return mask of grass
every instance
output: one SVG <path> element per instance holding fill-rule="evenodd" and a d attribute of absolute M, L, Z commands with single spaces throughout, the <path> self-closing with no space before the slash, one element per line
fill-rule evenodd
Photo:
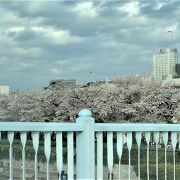
<path fill-rule="evenodd" d="M 147 179 L 147 151 L 146 146 L 144 143 L 142 146 L 141 144 L 141 150 L 140 159 L 141 167 L 140 165 L 141 171 L 141 179 Z M 164 180 L 165 178 L 165 157 L 164 148 L 162 148 L 158 150 L 158 171 L 159 175 L 158 176 L 159 180 Z M 156 178 L 156 153 L 155 148 L 150 148 L 149 157 L 149 164 L 150 180 L 155 180 Z M 174 169 L 173 156 L 173 152 L 171 151 L 167 151 L 167 179 L 171 180 L 174 179 Z M 138 154 L 137 145 L 134 144 L 132 147 L 131 154 L 131 163 L 133 166 L 136 173 L 137 175 L 138 173 Z M 175 155 L 176 157 L 176 178 L 177 180 L 180 176 L 180 151 L 176 151 Z M 121 164 L 125 164 L 128 165 L 129 163 L 128 150 L 125 146 L 123 149 L 123 153 L 122 157 Z M 117 164 L 119 162 L 117 154 L 116 147 L 114 147 L 114 163 Z M 104 145 L 104 154 L 107 154 L 106 145 Z M 104 159 L 105 165 L 107 161 L 105 157 Z"/>
<path fill-rule="evenodd" d="M 21 160 L 22 154 L 22 146 L 19 141 L 17 141 L 13 143 L 13 158 L 16 160 Z M 9 144 L 7 143 L 1 142 L 0 147 L 0 155 L 1 153 L 0 159 L 9 159 Z M 33 160 L 35 155 L 35 150 L 34 152 L 33 146 L 31 141 L 28 141 L 25 148 L 26 155 L 26 159 L 28 159 Z M 42 143 L 39 145 L 38 154 L 38 160 L 42 162 L 45 162 L 46 160 L 44 152 L 44 146 Z M 51 154 L 50 163 L 55 161 L 56 155 L 56 150 L 55 146 L 51 146 Z M 66 155 L 66 149 L 64 149 L 64 155 Z"/>
<path fill-rule="evenodd" d="M 142 144 L 141 147 L 141 161 L 140 159 L 141 167 L 141 179 L 147 179 L 147 170 L 146 172 L 147 166 L 146 167 L 147 159 L 147 155 L 146 144 Z M 156 153 L 155 149 L 150 148 L 149 157 L 150 180 L 152 180 L 156 179 Z M 164 174 L 165 166 L 164 161 L 165 157 L 164 152 L 164 148 L 162 148 L 158 150 L 158 156 L 159 168 L 158 166 L 159 174 L 159 180 L 164 180 Z M 174 170 L 173 163 L 173 152 L 171 151 L 167 151 L 167 178 L 171 180 L 172 179 L 173 179 Z M 131 154 L 131 163 L 133 166 L 136 173 L 137 175 L 138 173 L 138 162 L 137 155 L 138 157 L 137 145 L 134 144 L 132 147 Z M 4 144 L 4 142 L 1 142 L 0 147 L 0 154 L 1 154 L 0 158 L 3 159 L 9 159 L 9 145 L 8 143 Z M 20 143 L 21 142 L 15 142 L 13 145 L 13 152 L 14 159 L 19 160 L 21 160 L 21 155 L 22 147 Z M 26 159 L 30 159 L 33 160 L 34 158 L 34 151 L 31 140 L 29 141 L 26 146 Z M 180 176 L 180 151 L 176 151 L 176 178 L 177 180 Z M 44 147 L 42 142 L 39 147 L 38 153 L 38 157 L 39 161 L 45 162 Z M 129 162 L 128 155 L 128 151 L 126 147 L 123 148 L 123 153 L 122 157 L 121 164 L 128 164 Z M 56 156 L 56 149 L 54 145 L 52 145 L 51 150 L 51 157 L 50 162 L 55 162 Z M 114 146 L 114 163 L 118 165 L 119 162 L 116 149 L 116 143 Z M 107 148 L 105 143 L 104 146 L 104 165 L 107 165 Z M 66 162 L 67 153 L 67 149 L 65 147 L 63 152 L 64 158 L 64 162 Z"/>

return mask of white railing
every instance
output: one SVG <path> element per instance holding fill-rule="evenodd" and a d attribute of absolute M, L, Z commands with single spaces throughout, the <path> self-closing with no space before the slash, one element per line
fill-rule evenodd
<path fill-rule="evenodd" d="M 27 179 L 26 178 L 25 153 L 25 148 L 27 140 L 27 132 L 31 132 L 33 146 L 35 153 L 34 162 L 34 174 L 35 180 L 39 179 L 38 178 L 38 157 L 39 140 L 39 136 L 40 132 L 44 132 L 44 148 L 47 165 L 47 179 L 49 180 L 50 178 L 49 168 L 49 164 L 51 149 L 51 132 L 56 132 L 56 157 L 57 169 L 59 176 L 60 180 L 60 176 L 63 169 L 63 147 L 62 134 L 63 132 L 67 132 L 68 150 L 68 177 L 71 179 L 75 178 L 74 177 L 74 161 L 73 157 L 74 153 L 73 144 L 73 132 L 77 132 L 75 133 L 81 132 L 84 130 L 84 126 L 73 123 L 54 123 L 22 122 L 0 122 L 0 132 L 8 132 L 8 140 L 10 145 L 9 152 L 9 176 L 10 180 L 14 179 L 13 178 L 13 148 L 12 148 L 14 137 L 14 133 L 16 132 L 20 132 L 20 137 L 22 145 L 22 176 L 23 180 Z"/>
<path fill-rule="evenodd" d="M 178 137 L 180 130 L 180 124 L 135 124 L 127 123 L 129 124 L 101 123 L 95 123 L 92 114 L 89 110 L 85 109 L 79 112 L 79 118 L 76 119 L 76 123 L 48 123 L 26 122 L 0 122 L 0 132 L 8 132 L 9 150 L 9 179 L 13 180 L 13 150 L 14 132 L 20 132 L 20 138 L 22 145 L 22 179 L 26 180 L 26 164 L 25 149 L 27 142 L 27 133 L 31 132 L 33 148 L 35 152 L 34 163 L 34 174 L 35 180 L 38 180 L 38 159 L 39 137 L 40 132 L 44 132 L 44 149 L 46 160 L 46 173 L 47 180 L 51 180 L 50 173 L 50 164 L 49 164 L 51 153 L 51 132 L 56 132 L 56 161 L 57 171 L 60 180 L 63 169 L 63 133 L 67 132 L 67 175 L 68 179 L 104 179 L 104 165 L 103 158 L 106 154 L 103 154 L 104 150 L 103 146 L 104 144 L 104 134 L 107 134 L 107 166 L 109 173 L 109 179 L 114 178 L 112 177 L 114 162 L 114 144 L 116 141 L 116 147 L 119 163 L 119 169 L 118 176 L 121 180 L 121 163 L 124 144 L 124 139 L 126 136 L 126 141 L 128 152 L 129 166 L 128 171 L 129 171 L 127 179 L 131 180 L 131 152 L 133 141 L 133 135 L 135 137 L 138 149 L 137 159 L 138 161 L 138 180 L 141 180 L 140 173 L 141 170 L 140 159 L 141 141 L 143 136 L 147 144 L 147 175 L 146 179 L 150 180 L 149 163 L 149 146 L 151 141 L 155 142 L 156 146 L 156 179 L 159 179 L 158 154 L 158 145 L 160 142 L 164 144 L 164 149 L 165 157 L 164 162 L 165 166 L 164 170 L 165 180 L 167 179 L 167 146 L 171 139 L 171 143 L 173 154 L 174 180 L 176 175 L 176 161 L 175 156 L 176 146 L 179 141 Z M 76 133 L 76 147 L 74 150 L 74 133 Z M 74 155 L 76 151 L 76 161 L 74 161 Z M 98 150 L 94 150 L 96 146 Z"/>

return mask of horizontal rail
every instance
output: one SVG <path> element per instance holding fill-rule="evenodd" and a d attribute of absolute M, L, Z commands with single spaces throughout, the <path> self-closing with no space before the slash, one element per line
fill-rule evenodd
<path fill-rule="evenodd" d="M 167 131 L 176 132 L 180 131 L 180 124 L 160 124 L 140 123 L 141 124 L 130 123 L 124 124 L 126 123 L 121 124 L 115 123 L 96 123 L 95 126 L 95 131 L 98 132 L 145 132 L 149 131 L 153 132 L 158 131 Z"/>
<path fill-rule="evenodd" d="M 55 123 L 35 122 L 0 122 L 0 131 L 22 131 L 20 132 L 29 131 L 52 131 L 69 132 L 79 132 L 84 131 L 84 127 L 85 126 L 74 123 Z"/>
<path fill-rule="evenodd" d="M 0 131 L 48 131 L 52 131 L 71 132 L 80 132 L 84 131 L 84 126 L 79 124 L 73 123 L 53 123 L 47 122 L 49 123 L 43 122 L 0 122 Z M 111 132 L 109 131 L 116 132 L 133 132 L 131 131 L 138 132 L 145 132 L 149 131 L 153 132 L 158 131 L 167 131 L 176 132 L 180 131 L 180 124 L 157 124 L 143 123 L 138 124 L 132 123 L 121 123 L 123 124 L 117 123 L 95 123 L 95 132 Z"/>

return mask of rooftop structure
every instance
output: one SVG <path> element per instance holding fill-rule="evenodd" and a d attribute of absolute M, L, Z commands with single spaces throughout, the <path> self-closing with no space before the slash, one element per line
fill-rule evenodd
<path fill-rule="evenodd" d="M 176 70 L 177 69 L 178 57 L 178 53 L 176 48 L 172 49 L 166 48 L 168 49 L 160 49 L 160 52 L 154 55 L 153 60 L 153 73 L 155 78 L 163 80 L 164 79 L 171 76 L 172 77 L 176 77 L 178 74 Z"/>
<path fill-rule="evenodd" d="M 64 80 L 66 79 L 61 79 L 59 80 L 53 80 L 49 82 L 49 87 L 62 87 L 62 88 L 67 87 L 73 88 L 76 87 L 76 80 L 74 79 Z M 48 87 L 44 88 L 47 89 Z"/>

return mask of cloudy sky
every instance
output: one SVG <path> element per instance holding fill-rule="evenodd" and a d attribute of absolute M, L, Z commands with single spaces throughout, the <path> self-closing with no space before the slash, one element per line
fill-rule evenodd
<path fill-rule="evenodd" d="M 179 29 L 180 15 L 180 1 L 155 1 L 141 0 L 140 2 L 136 1 L 66 1 L 62 2 L 54 1 L 34 1 L 26 2 L 22 1 L 6 2 L 0 2 L 0 84 L 9 84 L 12 90 L 40 89 L 48 84 L 49 80 L 62 78 L 67 79 L 73 78 L 77 79 L 78 83 L 84 83 L 89 81 L 102 80 L 108 77 L 112 77 L 120 75 L 141 74 L 148 74 L 152 72 L 152 58 L 153 54 L 158 52 L 160 48 L 171 47 L 173 46 L 179 49 L 180 41 Z M 174 33 L 168 33 L 169 30 L 174 31 Z"/>

